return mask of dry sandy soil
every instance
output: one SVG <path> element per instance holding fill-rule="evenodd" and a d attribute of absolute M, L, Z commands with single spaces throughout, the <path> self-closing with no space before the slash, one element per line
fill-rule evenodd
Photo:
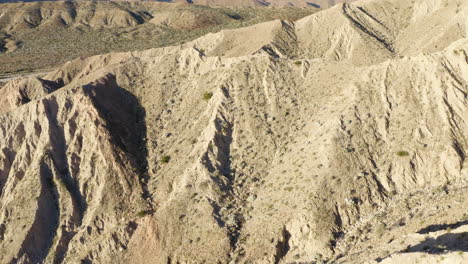
<path fill-rule="evenodd" d="M 406 263 L 468 263 L 468 162 L 466 158 L 468 147 L 468 2 L 441 0 L 365 0 L 349 4 L 341 4 L 293 22 L 277 20 L 239 29 L 222 30 L 180 45 L 134 52 L 112 53 L 70 61 L 41 78 L 33 77 L 9 81 L 0 91 L 0 263 Z"/>

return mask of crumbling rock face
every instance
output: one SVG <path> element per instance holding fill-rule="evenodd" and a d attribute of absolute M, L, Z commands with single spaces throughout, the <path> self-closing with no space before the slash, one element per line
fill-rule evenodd
<path fill-rule="evenodd" d="M 125 93 L 118 88 L 111 77 L 104 77 L 88 85 L 66 90 L 61 90 L 30 102 L 1 116 L 2 122 L 2 154 L 0 158 L 1 169 L 1 221 L 3 226 L 1 247 L 3 263 L 20 263 L 59 262 L 66 261 L 67 256 L 77 255 L 82 258 L 92 260 L 97 256 L 110 261 L 116 251 L 126 244 L 136 227 L 136 223 L 128 218 L 129 213 L 135 214 L 144 204 L 140 195 L 142 187 L 138 181 L 139 169 L 137 165 L 138 159 L 128 138 L 138 138 L 137 125 L 128 126 L 129 122 L 134 124 L 138 121 L 132 111 L 131 98 L 125 98 Z M 128 145 L 121 144 L 123 136 Z M 99 239 L 90 241 L 90 236 Z M 116 113 L 123 110 L 123 116 Z M 86 244 L 86 250 L 81 249 Z"/>
<path fill-rule="evenodd" d="M 0 90 L 5 95 L 0 117 L 0 189 L 0 254 L 2 262 L 168 263 L 299 263 L 329 260 L 346 263 L 361 263 L 385 259 L 390 263 L 416 247 L 407 247 L 412 234 L 424 227 L 448 221 L 462 223 L 466 217 L 466 187 L 468 42 L 465 28 L 445 39 L 430 39 L 436 47 L 407 48 L 407 36 L 421 20 L 419 7 L 434 1 L 420 0 L 406 6 L 392 14 L 379 12 L 392 1 L 376 0 L 338 6 L 294 23 L 275 21 L 248 28 L 211 34 L 181 46 L 126 53 L 115 53 L 72 61 L 42 78 L 10 83 Z M 468 11 L 468 5 L 449 2 L 431 11 L 440 23 L 453 23 Z M 391 252 L 381 251 L 390 243 Z M 391 23 L 397 16 L 399 23 Z"/>

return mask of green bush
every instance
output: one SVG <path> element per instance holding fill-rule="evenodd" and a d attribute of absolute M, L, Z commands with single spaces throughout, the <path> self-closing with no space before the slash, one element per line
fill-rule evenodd
<path fill-rule="evenodd" d="M 398 151 L 397 154 L 398 156 L 403 157 L 405 156 L 409 156 L 409 153 L 406 151 Z"/>
<path fill-rule="evenodd" d="M 294 64 L 297 65 L 301 65 L 302 63 L 302 61 L 295 61 Z"/>
<path fill-rule="evenodd" d="M 163 156 L 161 159 L 161 163 L 169 163 L 170 159 L 171 159 L 170 156 Z"/>
<path fill-rule="evenodd" d="M 143 217 L 151 214 L 152 212 L 149 210 L 141 210 L 143 211 L 139 211 L 137 214 L 138 217 Z"/>
<path fill-rule="evenodd" d="M 203 99 L 206 100 L 210 100 L 212 98 L 213 94 L 212 92 L 205 92 L 203 95 Z"/>

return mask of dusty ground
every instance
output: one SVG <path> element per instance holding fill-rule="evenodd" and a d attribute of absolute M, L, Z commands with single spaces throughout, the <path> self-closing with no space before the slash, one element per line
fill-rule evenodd
<path fill-rule="evenodd" d="M 468 216 L 467 212 L 468 84 L 468 2 L 433 0 L 368 0 L 334 7 L 293 22 L 277 20 L 239 29 L 222 30 L 178 46 L 123 53 L 112 53 L 71 61 L 43 77 L 12 80 L 0 89 L 0 257 L 4 263 L 412 263 L 465 263 L 468 259 L 467 240 Z"/>

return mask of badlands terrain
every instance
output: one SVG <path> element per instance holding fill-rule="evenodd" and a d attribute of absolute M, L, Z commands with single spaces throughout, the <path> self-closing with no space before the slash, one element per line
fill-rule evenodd
<path fill-rule="evenodd" d="M 459 0 L 363 0 L 334 6 L 299 19 L 275 20 L 235 29 L 225 29 L 176 45 L 152 49 L 110 53 L 71 60 L 48 73 L 9 81 L 0 90 L 0 263 L 371 263 L 468 263 L 468 48 L 468 1 Z M 172 14 L 151 18 L 177 23 Z M 47 4 L 61 6 L 64 2 Z"/>

